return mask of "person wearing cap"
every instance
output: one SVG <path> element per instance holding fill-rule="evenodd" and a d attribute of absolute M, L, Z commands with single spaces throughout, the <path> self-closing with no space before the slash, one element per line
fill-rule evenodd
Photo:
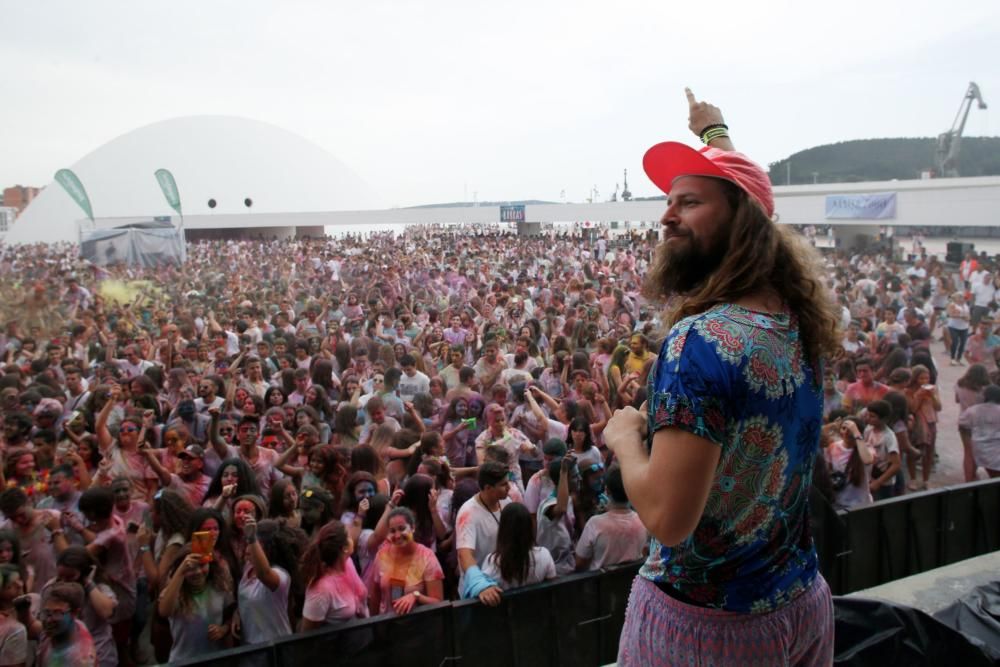
<path fill-rule="evenodd" d="M 839 314 L 826 289 L 815 250 L 789 227 L 775 224 L 773 192 L 766 171 L 733 148 L 719 110 L 688 93 L 691 127 L 708 145 L 699 151 L 677 142 L 659 143 L 644 154 L 645 174 L 669 196 L 660 240 L 644 283 L 651 299 L 674 299 L 674 307 L 664 318 L 670 328 L 651 373 L 645 411 L 627 407 L 614 414 L 603 434 L 618 459 L 628 497 L 652 537 L 649 556 L 633 586 L 619 648 L 618 665 L 701 664 L 771 664 L 830 665 L 833 659 L 833 611 L 831 593 L 821 574 L 808 526 L 808 497 L 822 420 L 822 365 L 839 346 Z"/>
<path fill-rule="evenodd" d="M 150 466 L 159 478 L 161 488 L 168 488 L 178 492 L 188 500 L 193 507 L 201 506 L 212 479 L 203 473 L 205 450 L 198 444 L 189 444 L 176 455 L 179 465 L 178 473 L 173 473 L 163 466 L 158 455 L 158 450 L 147 448 L 140 450 L 146 455 Z"/>

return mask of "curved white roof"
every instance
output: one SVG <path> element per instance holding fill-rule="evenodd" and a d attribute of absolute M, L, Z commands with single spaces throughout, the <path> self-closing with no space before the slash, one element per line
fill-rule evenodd
<path fill-rule="evenodd" d="M 297 135 L 273 125 L 241 117 L 219 116 L 193 116 L 170 119 L 133 130 L 92 151 L 70 167 L 76 173 L 87 191 L 99 227 L 109 226 L 107 218 L 130 217 L 177 216 L 167 203 L 153 174 L 162 167 L 171 171 L 177 183 L 184 215 L 269 213 L 362 210 L 380 207 L 372 188 L 354 172 L 327 151 Z M 61 186 L 53 181 L 25 210 L 4 238 L 7 243 L 77 241 L 79 221 L 87 217 Z M 208 208 L 208 199 L 216 199 L 216 209 Z M 244 205 L 245 198 L 253 199 L 250 211 Z"/>

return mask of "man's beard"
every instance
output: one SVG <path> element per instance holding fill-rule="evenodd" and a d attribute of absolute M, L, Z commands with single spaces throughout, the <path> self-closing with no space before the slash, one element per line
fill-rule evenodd
<path fill-rule="evenodd" d="M 703 284 L 721 265 L 728 251 L 728 238 L 723 234 L 722 238 L 716 239 L 708 250 L 703 250 L 691 236 L 680 237 L 672 246 L 668 241 L 661 241 L 655 250 L 653 259 L 645 279 L 645 290 L 651 297 L 668 298 L 674 295 L 690 293 Z"/>

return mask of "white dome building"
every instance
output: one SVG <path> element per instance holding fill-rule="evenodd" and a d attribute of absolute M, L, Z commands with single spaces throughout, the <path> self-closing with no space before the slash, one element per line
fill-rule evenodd
<path fill-rule="evenodd" d="M 153 173 L 162 167 L 173 173 L 179 192 L 188 238 L 216 234 L 208 230 L 240 230 L 249 228 L 253 233 L 292 233 L 306 229 L 315 235 L 324 232 L 320 216 L 284 215 L 336 211 L 355 211 L 381 208 L 372 188 L 354 172 L 327 151 L 297 135 L 270 124 L 245 118 L 225 116 L 195 116 L 170 119 L 133 130 L 92 151 L 70 167 L 87 190 L 98 229 L 167 216 L 176 224 L 179 218 L 164 198 Z M 5 236 L 6 243 L 78 241 L 80 225 L 90 228 L 90 221 L 61 186 L 53 181 L 25 210 Z"/>

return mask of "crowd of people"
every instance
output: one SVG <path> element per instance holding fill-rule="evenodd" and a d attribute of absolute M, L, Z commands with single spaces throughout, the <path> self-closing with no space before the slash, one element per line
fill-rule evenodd
<path fill-rule="evenodd" d="M 37 642 L 37 664 L 145 664 L 184 659 L 377 614 L 406 614 L 418 606 L 461 597 L 496 606 L 509 590 L 567 574 L 641 559 L 648 548 L 648 533 L 628 502 L 620 470 L 604 444 L 603 430 L 617 409 L 642 405 L 657 354 L 663 305 L 643 299 L 642 282 L 657 241 L 639 235 L 589 238 L 553 233 L 529 239 L 495 231 L 409 231 L 322 239 L 190 243 L 186 265 L 151 268 L 96 267 L 78 258 L 76 247 L 55 245 L 0 248 L 4 363 L 0 385 L 3 467 L 0 538 L 0 665 L 29 664 Z M 995 276 L 971 256 L 956 272 L 931 257 L 905 268 L 884 257 L 835 253 L 828 256 L 829 296 L 843 308 L 843 353 L 825 365 L 823 457 L 817 459 L 816 486 L 835 507 L 849 508 L 925 487 L 934 468 L 937 415 L 945 400 L 929 345 L 942 335 L 955 364 L 969 365 L 957 388 L 967 480 L 981 467 L 1000 475 L 999 340 L 994 333 Z"/>
<path fill-rule="evenodd" d="M 838 508 L 851 508 L 912 491 L 926 490 L 937 460 L 938 420 L 946 400 L 958 404 L 964 481 L 974 481 L 980 468 L 990 477 L 1000 476 L 1000 386 L 1000 338 L 997 334 L 999 279 L 990 263 L 970 253 L 957 267 L 945 265 L 937 257 L 920 254 L 908 267 L 894 266 L 874 257 L 841 258 L 833 270 L 829 285 L 841 304 L 844 335 L 842 356 L 830 364 L 824 388 L 824 413 L 828 422 L 822 437 L 829 479 L 822 482 L 828 496 Z M 950 365 L 966 368 L 955 386 L 942 390 L 932 345 L 942 342 Z"/>

